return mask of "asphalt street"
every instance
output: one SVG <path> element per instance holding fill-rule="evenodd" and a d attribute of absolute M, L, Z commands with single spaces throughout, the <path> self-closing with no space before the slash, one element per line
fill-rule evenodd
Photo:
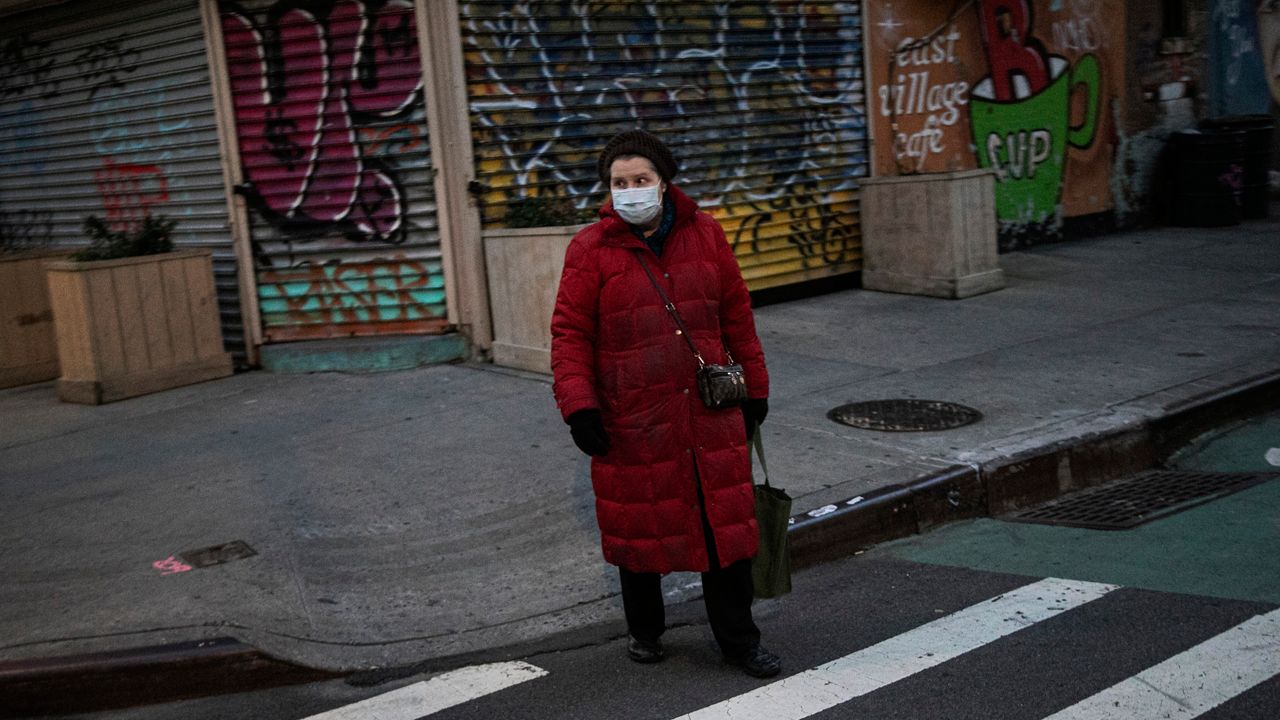
<path fill-rule="evenodd" d="M 377 720 L 532 718 L 825 718 L 1035 720 L 1043 718 L 1189 718 L 1259 720 L 1280 716 L 1280 620 L 1272 613 L 1264 628 L 1233 639 L 1233 628 L 1274 611 L 1275 604 L 1169 593 L 1073 580 L 1057 581 L 902 561 L 870 554 L 803 573 L 791 598 L 762 604 L 759 613 L 767 644 L 783 656 L 787 667 L 777 682 L 755 680 L 721 663 L 705 624 L 673 627 L 664 638 L 670 656 L 658 666 L 639 666 L 626 659 L 623 640 L 439 674 L 409 677 L 372 687 L 356 687 L 344 680 L 85 716 L 85 720 L 159 720 L 163 718 L 261 718 L 335 720 Z M 1122 698 L 1139 704 L 1119 714 L 1057 714 L 1180 656 L 1191 658 L 1195 675 L 1215 672 L 1224 678 L 1249 671 L 1269 674 L 1267 679 L 1203 714 L 1193 714 L 1163 694 Z M 1234 652 L 1213 646 L 1214 639 L 1236 640 Z M 1215 658 L 1216 667 L 1202 666 L 1197 648 Z M 1204 689 L 1203 679 L 1197 676 L 1190 690 Z"/>
<path fill-rule="evenodd" d="M 342 673 L 485 655 L 520 644 L 529 652 L 605 640 L 619 610 L 617 575 L 601 563 L 589 474 L 554 406 L 548 378 L 476 363 L 372 374 L 252 372 L 96 407 L 60 403 L 50 382 L 0 392 L 0 607 L 0 679 L 50 666 L 82 667 L 81 657 L 169 657 L 169 648 L 230 638 L 254 652 L 308 668 Z M 1008 288 L 961 301 L 852 290 L 761 306 L 755 316 L 771 367 L 770 415 L 764 427 L 771 467 L 796 501 L 798 558 L 816 563 L 871 542 L 964 518 L 990 515 L 1109 479 L 1154 459 L 1163 429 L 1195 425 L 1252 394 L 1280 397 L 1280 255 L 1274 249 L 1280 221 L 1258 221 L 1223 229 L 1154 228 L 1002 255 Z M 947 431 L 887 433 L 832 422 L 831 409 L 874 400 L 946 401 L 978 410 L 983 420 Z M 177 560 L 237 541 L 257 554 L 199 568 Z M 40 686 L 69 690 L 66 676 L 42 671 Z M 116 682 L 135 697 L 160 699 Z M 94 694 L 57 693 L 61 702 Z"/>
<path fill-rule="evenodd" d="M 856 556 L 798 573 L 792 596 L 756 604 L 766 644 L 786 660 L 783 676 L 769 681 L 754 680 L 721 662 L 696 600 L 673 608 L 674 625 L 664 638 L 669 656 L 659 665 L 638 666 L 625 658 L 624 639 L 408 677 L 364 677 L 82 716 L 83 720 L 159 720 L 163 718 L 278 718 L 282 720 L 490 720 L 494 718 L 729 718 L 750 719 L 1077 720 L 1186 718 L 1260 720 L 1280 717 L 1280 537 L 1280 478 L 1123 532 L 1037 526 L 998 518 L 951 525 L 937 532 L 878 546 Z M 1174 457 L 1172 466 L 1212 470 L 1273 471 L 1280 413 L 1231 426 Z"/>
<path fill-rule="evenodd" d="M 1280 491 L 1273 480 L 1128 532 L 1013 524 L 995 515 L 1153 463 L 1186 428 L 1276 399 L 1279 280 L 1273 221 L 1217 231 L 1160 228 L 1003 256 L 1009 288 L 960 302 L 852 291 L 763 307 L 757 316 L 775 380 L 768 434 L 770 461 L 796 499 L 800 521 L 859 518 L 869 533 L 833 543 L 834 522 L 816 525 L 808 546 L 840 553 L 878 539 L 932 531 L 799 573 L 793 596 L 758 605 L 767 644 L 785 658 L 785 672 L 774 682 L 756 681 L 721 663 L 704 624 L 694 576 L 670 578 L 669 660 L 644 668 L 625 660 L 615 573 L 600 561 L 585 467 L 556 416 L 544 378 L 468 366 L 439 366 L 376 376 L 247 374 L 97 408 L 65 407 L 45 384 L 0 392 L 0 416 L 8 420 L 3 446 L 3 633 L 10 668 L 233 636 L 261 655 L 354 676 L 348 679 L 82 716 L 92 718 L 413 719 L 428 717 L 761 717 L 814 717 L 1007 718 L 1280 717 L 1274 608 L 1280 603 Z M 945 432 L 885 434 L 835 424 L 825 414 L 834 406 L 874 398 L 940 398 L 978 408 L 983 421 Z M 1280 460 L 1280 426 L 1268 415 L 1174 458 L 1183 468 L 1272 470 Z M 174 554 L 243 539 L 259 554 L 197 571 L 171 573 Z M 173 670 L 145 698 L 200 695 L 211 683 Z M 0 696 L 0 716 L 15 716 L 20 703 Z"/>

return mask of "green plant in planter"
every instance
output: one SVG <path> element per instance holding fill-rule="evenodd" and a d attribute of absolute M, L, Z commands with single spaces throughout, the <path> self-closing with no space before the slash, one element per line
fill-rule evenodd
<path fill-rule="evenodd" d="M 86 217 L 83 227 L 85 232 L 92 240 L 92 245 L 73 254 L 72 259 L 78 261 L 96 261 L 165 253 L 173 250 L 173 244 L 170 236 L 177 222 L 168 220 L 163 216 L 147 216 L 140 227 L 134 230 L 112 231 L 104 221 L 93 215 Z"/>
<path fill-rule="evenodd" d="M 505 225 L 510 228 L 524 228 L 575 225 L 591 221 L 595 215 L 594 211 L 588 208 L 581 209 L 575 207 L 569 198 L 556 196 L 540 196 L 516 199 L 508 205 L 504 220 Z"/>

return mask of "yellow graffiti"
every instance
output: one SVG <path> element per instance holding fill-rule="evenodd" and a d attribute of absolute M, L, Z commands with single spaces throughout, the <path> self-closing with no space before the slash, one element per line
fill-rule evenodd
<path fill-rule="evenodd" d="M 856 179 L 866 174 L 867 155 L 858 14 L 827 6 L 755 1 L 697 7 L 651 1 L 539 5 L 512 0 L 506 3 L 461 3 L 477 177 L 484 186 L 478 195 L 485 227 L 503 227 L 512 211 L 529 198 L 565 195 L 582 211 L 602 204 L 607 190 L 596 175 L 595 160 L 602 144 L 615 132 L 639 126 L 659 134 L 673 149 L 682 168 L 675 182 L 721 221 L 753 288 L 858 269 L 860 257 Z"/>

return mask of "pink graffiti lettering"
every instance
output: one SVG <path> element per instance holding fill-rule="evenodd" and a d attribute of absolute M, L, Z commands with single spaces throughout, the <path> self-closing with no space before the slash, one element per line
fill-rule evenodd
<path fill-rule="evenodd" d="M 160 571 L 161 576 L 191 571 L 193 567 L 178 560 L 173 556 L 169 556 L 168 558 L 152 563 L 153 568 Z"/>
<path fill-rule="evenodd" d="M 114 231 L 126 231 L 136 229 L 149 214 L 151 207 L 169 199 L 167 177 L 159 166 L 118 163 L 108 156 L 103 160 L 103 167 L 94 173 L 95 183 L 103 202 L 108 226 Z"/>
<path fill-rule="evenodd" d="M 312 10 L 294 6 L 274 14 L 274 42 L 264 41 L 264 33 L 244 13 L 224 12 L 222 20 L 242 160 L 252 195 L 266 215 L 286 224 L 330 224 L 343 227 L 357 239 L 395 241 L 403 223 L 404 196 L 390 172 L 365 157 L 359 144 L 358 121 L 394 117 L 410 108 L 422 84 L 413 8 L 409 0 L 392 0 L 371 13 L 361 1 L 341 0 L 332 4 L 323 19 Z"/>
<path fill-rule="evenodd" d="M 1004 102 L 1035 94 L 1048 85 L 1050 78 L 1046 54 L 1039 42 L 1030 37 L 1032 19 L 1031 10 L 1026 0 L 982 0 L 982 31 L 990 68 L 994 94 L 997 100 Z M 1022 96 L 1015 92 L 1014 83 L 1015 75 L 1026 79 L 1028 93 Z"/>

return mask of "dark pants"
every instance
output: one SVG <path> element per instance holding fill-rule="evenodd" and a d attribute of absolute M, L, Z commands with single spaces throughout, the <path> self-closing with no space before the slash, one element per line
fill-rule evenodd
<path fill-rule="evenodd" d="M 751 607 L 753 595 L 751 567 L 751 559 L 744 559 L 726 567 L 702 573 L 704 602 L 712 631 L 717 643 L 726 654 L 737 654 L 756 646 L 760 639 L 760 633 L 752 618 Z M 633 573 L 620 568 L 622 596 L 628 629 L 631 635 L 641 640 L 656 641 L 665 629 L 665 612 L 660 582 L 661 576 L 657 573 Z"/>
<path fill-rule="evenodd" d="M 760 633 L 752 618 L 753 583 L 750 559 L 743 559 L 721 569 L 711 526 L 704 512 L 700 512 L 711 570 L 701 574 L 705 605 L 713 635 L 723 652 L 732 656 L 759 645 Z M 660 582 L 661 576 L 657 573 L 634 573 L 619 567 L 624 608 L 629 634 L 643 641 L 656 641 L 665 630 L 665 612 Z M 696 487 L 700 510 L 705 506 L 699 481 Z"/>

